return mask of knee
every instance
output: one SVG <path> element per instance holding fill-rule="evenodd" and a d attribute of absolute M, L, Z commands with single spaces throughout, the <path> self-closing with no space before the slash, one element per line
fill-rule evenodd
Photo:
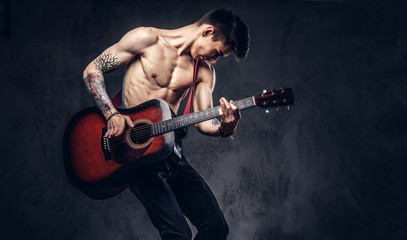
<path fill-rule="evenodd" d="M 227 223 L 225 222 L 221 223 L 223 224 L 219 224 L 215 227 L 214 231 L 216 234 L 216 238 L 214 239 L 225 240 L 227 236 L 229 233 L 229 227 Z"/>
<path fill-rule="evenodd" d="M 167 229 L 163 231 L 160 232 L 160 237 L 161 235 L 162 240 L 191 240 L 192 238 L 192 234 L 191 230 L 187 224 L 186 225 L 186 222 L 184 226 L 174 226 L 174 228 L 172 229 Z"/>
<path fill-rule="evenodd" d="M 213 221 L 215 222 L 208 223 L 202 230 L 202 235 L 208 237 L 204 239 L 219 240 L 225 240 L 229 232 L 229 227 L 225 220 L 220 222 Z"/>

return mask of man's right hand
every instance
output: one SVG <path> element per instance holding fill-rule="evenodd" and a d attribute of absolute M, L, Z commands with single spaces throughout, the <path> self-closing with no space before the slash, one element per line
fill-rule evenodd
<path fill-rule="evenodd" d="M 109 138 L 113 137 L 117 137 L 121 135 L 126 127 L 127 124 L 130 127 L 134 127 L 134 125 L 132 121 L 129 116 L 122 115 L 120 114 L 116 114 L 112 118 L 111 117 L 107 123 L 107 128 L 108 130 L 104 136 L 105 137 Z"/>

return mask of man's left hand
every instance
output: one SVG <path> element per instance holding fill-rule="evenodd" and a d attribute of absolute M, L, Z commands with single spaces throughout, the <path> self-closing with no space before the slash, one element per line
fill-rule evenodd
<path fill-rule="evenodd" d="M 220 107 L 219 112 L 221 119 L 221 127 L 223 134 L 228 135 L 233 134 L 236 129 L 237 126 L 240 119 L 240 112 L 238 108 L 233 104 L 233 100 L 232 100 L 228 102 L 223 96 L 220 100 L 221 108 Z"/>

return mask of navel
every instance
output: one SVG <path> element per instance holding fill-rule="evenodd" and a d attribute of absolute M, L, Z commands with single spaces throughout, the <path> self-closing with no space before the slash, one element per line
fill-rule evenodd
<path fill-rule="evenodd" d="M 156 79 L 157 75 L 156 73 L 152 73 L 151 75 L 154 79 L 155 77 Z"/>

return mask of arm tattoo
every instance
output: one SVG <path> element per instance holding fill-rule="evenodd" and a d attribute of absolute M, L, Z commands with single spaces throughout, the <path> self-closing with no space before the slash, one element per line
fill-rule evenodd
<path fill-rule="evenodd" d="M 99 57 L 94 60 L 94 63 L 96 67 L 99 71 L 103 73 L 107 73 L 112 71 L 118 68 L 119 64 L 117 55 L 113 55 L 112 52 L 108 51 L 109 52 L 102 53 Z"/>
<path fill-rule="evenodd" d="M 99 73 L 90 73 L 87 77 L 83 79 L 83 80 L 90 95 L 96 104 L 97 106 L 102 112 L 105 117 L 106 118 L 113 113 L 114 106 L 113 105 L 106 91 L 103 76 Z"/>

